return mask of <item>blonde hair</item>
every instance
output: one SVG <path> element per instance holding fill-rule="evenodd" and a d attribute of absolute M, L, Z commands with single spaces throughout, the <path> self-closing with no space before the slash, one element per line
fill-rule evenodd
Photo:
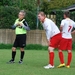
<path fill-rule="evenodd" d="M 41 16 L 45 16 L 46 18 L 46 14 L 43 12 L 41 11 L 37 14 L 39 15 L 40 13 Z"/>

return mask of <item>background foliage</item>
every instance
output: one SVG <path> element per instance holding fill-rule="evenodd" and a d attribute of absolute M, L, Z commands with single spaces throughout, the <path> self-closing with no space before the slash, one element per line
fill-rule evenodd
<path fill-rule="evenodd" d="M 75 0 L 42 0 L 41 9 L 42 10 L 46 12 L 50 12 L 48 11 L 55 9 L 60 9 L 60 10 L 65 8 L 71 5 L 75 4 Z M 47 9 L 48 9 L 48 10 L 47 11 Z"/>
<path fill-rule="evenodd" d="M 37 7 L 38 3 L 37 5 L 37 0 L 0 0 L 0 28 L 4 28 L 2 29 L 7 28 L 11 28 L 11 25 L 13 25 L 15 20 L 17 17 L 19 11 L 23 9 L 26 10 L 27 14 L 26 16 L 26 20 L 28 23 L 31 29 L 36 29 L 36 24 L 37 18 L 36 14 L 37 16 Z M 56 10 L 56 23 L 59 27 L 60 23 L 60 22 L 63 18 L 63 12 L 60 10 L 67 7 L 70 5 L 75 4 L 75 0 L 67 0 L 69 1 L 65 0 L 60 0 L 62 1 L 58 0 L 49 0 L 51 1 L 47 0 L 39 0 L 40 10 L 44 11 L 46 14 L 50 14 L 52 10 Z M 75 12 L 72 12 L 71 14 L 71 18 L 75 20 L 75 16 L 74 18 Z M 39 29 L 43 29 L 40 23 L 39 24 Z"/>
<path fill-rule="evenodd" d="M 12 26 L 14 22 L 17 17 L 18 11 L 19 13 L 19 8 L 11 7 L 12 6 L 8 7 L 8 6 L 3 7 L 4 6 L 0 7 L 0 28 L 11 28 L 11 24 Z M 15 14 L 15 12 L 16 12 L 16 13 Z"/>

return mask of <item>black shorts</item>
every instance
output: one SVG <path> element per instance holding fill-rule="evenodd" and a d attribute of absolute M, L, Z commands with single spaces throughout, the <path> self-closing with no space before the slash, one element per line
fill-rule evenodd
<path fill-rule="evenodd" d="M 21 35 L 16 35 L 16 37 L 15 41 L 13 45 L 13 47 L 14 47 L 18 48 L 16 47 L 24 48 L 26 45 L 26 34 L 19 34 Z"/>

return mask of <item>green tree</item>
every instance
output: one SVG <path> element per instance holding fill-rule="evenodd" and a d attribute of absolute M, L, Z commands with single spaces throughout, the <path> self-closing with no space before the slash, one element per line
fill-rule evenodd
<path fill-rule="evenodd" d="M 0 6 L 8 6 L 13 5 L 13 0 L 0 0 Z"/>
<path fill-rule="evenodd" d="M 46 0 L 42 0 L 41 9 L 42 10 L 48 13 L 51 9 L 52 10 L 60 9 L 60 10 L 65 8 L 73 4 L 75 4 L 75 0 L 49 0 L 51 1 Z"/>

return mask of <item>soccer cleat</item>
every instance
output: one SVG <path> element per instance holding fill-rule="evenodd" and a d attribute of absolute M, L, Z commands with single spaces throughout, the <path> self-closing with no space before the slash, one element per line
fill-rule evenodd
<path fill-rule="evenodd" d="M 58 68 L 65 67 L 65 64 L 59 64 L 61 65 L 57 66 Z"/>
<path fill-rule="evenodd" d="M 55 67 L 50 64 L 46 65 L 48 66 L 44 66 L 45 69 L 50 69 Z"/>
<path fill-rule="evenodd" d="M 19 63 L 20 64 L 22 64 L 24 62 L 20 60 Z"/>
<path fill-rule="evenodd" d="M 15 63 L 12 59 L 8 62 L 8 64 Z"/>
<path fill-rule="evenodd" d="M 66 68 L 70 68 L 69 64 L 68 66 L 67 64 Z"/>

